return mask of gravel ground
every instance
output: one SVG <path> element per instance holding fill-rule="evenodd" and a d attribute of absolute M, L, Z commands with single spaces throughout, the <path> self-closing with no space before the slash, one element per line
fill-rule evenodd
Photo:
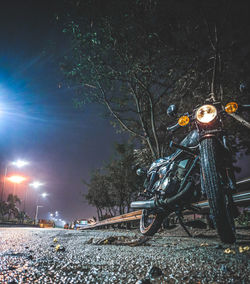
<path fill-rule="evenodd" d="M 121 230 L 98 230 L 78 231 L 55 229 L 21 228 L 0 228 L 0 283 L 142 283 L 250 283 L 250 252 L 249 248 L 250 240 L 249 230 L 239 229 L 237 244 L 232 246 L 221 244 L 212 230 L 192 229 L 193 238 L 188 238 L 183 230 L 178 227 L 158 233 L 142 245 L 133 247 L 122 245 L 107 244 L 104 240 L 109 237 L 117 237 L 121 240 L 129 238 L 134 239 L 141 237 L 140 233 L 136 230 L 131 231 Z M 101 240 L 106 244 L 97 244 Z"/>

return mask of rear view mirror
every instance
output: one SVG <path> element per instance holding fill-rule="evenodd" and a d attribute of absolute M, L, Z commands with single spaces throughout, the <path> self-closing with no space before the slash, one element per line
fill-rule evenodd
<path fill-rule="evenodd" d="M 145 175 L 146 174 L 146 170 L 141 168 L 139 168 L 138 170 L 137 168 L 136 174 L 139 176 Z"/>
<path fill-rule="evenodd" d="M 175 117 L 177 113 L 177 107 L 173 104 L 169 106 L 167 110 L 167 115 L 170 117 Z"/>

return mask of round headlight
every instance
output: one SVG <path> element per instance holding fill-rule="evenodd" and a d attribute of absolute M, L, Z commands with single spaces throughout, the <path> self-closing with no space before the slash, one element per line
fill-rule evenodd
<path fill-rule="evenodd" d="M 217 109 L 212 105 L 202 105 L 196 112 L 196 118 L 198 121 L 199 122 L 205 124 L 209 123 L 215 119 L 217 115 Z"/>

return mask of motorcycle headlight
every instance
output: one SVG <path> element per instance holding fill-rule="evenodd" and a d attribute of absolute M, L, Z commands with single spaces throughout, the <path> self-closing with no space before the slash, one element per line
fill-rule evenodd
<path fill-rule="evenodd" d="M 196 112 L 196 118 L 200 123 L 207 124 L 211 122 L 216 118 L 217 114 L 217 109 L 212 105 L 202 105 Z"/>

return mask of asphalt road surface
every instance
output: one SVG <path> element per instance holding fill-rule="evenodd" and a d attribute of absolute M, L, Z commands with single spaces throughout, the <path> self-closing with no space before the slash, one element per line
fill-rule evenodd
<path fill-rule="evenodd" d="M 246 283 L 250 283 L 250 235 L 249 230 L 241 229 L 237 231 L 238 237 L 236 245 L 230 246 L 220 243 L 214 231 L 203 229 L 192 229 L 193 238 L 187 237 L 184 231 L 177 226 L 171 230 L 163 231 L 148 239 L 141 239 L 140 233 L 136 230 L 129 231 L 123 230 L 97 230 L 79 231 L 55 229 L 21 228 L 0 228 L 0 283 L 142 283 Z"/>

